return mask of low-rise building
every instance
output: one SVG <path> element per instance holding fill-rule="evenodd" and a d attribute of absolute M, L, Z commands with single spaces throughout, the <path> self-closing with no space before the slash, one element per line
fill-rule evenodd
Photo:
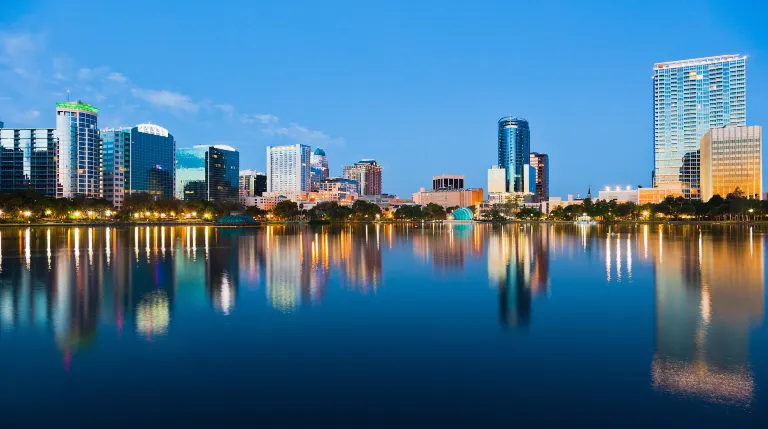
<path fill-rule="evenodd" d="M 628 186 L 625 188 L 617 187 L 615 188 L 607 187 L 603 190 L 599 191 L 597 200 L 608 201 L 615 201 L 618 203 L 632 202 L 637 204 L 639 201 L 638 189 L 632 189 Z"/>
<path fill-rule="evenodd" d="M 484 192 L 482 188 L 467 189 L 430 191 L 421 188 L 420 191 L 413 194 L 413 202 L 420 205 L 427 205 L 431 203 L 437 204 L 445 208 L 455 206 L 464 207 L 473 206 L 483 201 L 484 197 Z"/>

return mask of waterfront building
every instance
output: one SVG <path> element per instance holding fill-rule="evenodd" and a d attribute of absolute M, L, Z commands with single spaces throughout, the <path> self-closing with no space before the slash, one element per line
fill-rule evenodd
<path fill-rule="evenodd" d="M 432 190 L 435 191 L 458 190 L 464 188 L 465 179 L 463 175 L 441 175 L 437 176 L 432 176 Z"/>
<path fill-rule="evenodd" d="M 198 145 L 190 148 L 179 148 L 176 152 L 176 198 L 186 200 L 229 201 L 239 201 L 239 152 L 230 146 L 224 145 Z"/>
<path fill-rule="evenodd" d="M 724 127 L 710 129 L 701 140 L 700 154 L 701 164 L 701 196 L 703 201 L 707 201 L 715 195 L 719 195 L 724 198 L 730 193 L 739 193 L 744 197 L 752 199 L 761 199 L 762 193 L 762 126 L 744 126 L 728 125 Z"/>
<path fill-rule="evenodd" d="M 131 143 L 131 128 L 117 128 L 115 129 L 103 129 L 100 133 L 102 138 L 103 148 L 103 197 L 118 208 L 122 207 L 126 192 L 127 172 L 129 164 L 129 160 Z"/>
<path fill-rule="evenodd" d="M 0 121 L 0 192 L 9 192 L 27 190 L 32 190 L 49 197 L 57 197 L 57 172 L 56 154 L 57 146 L 56 129 L 33 129 L 29 128 L 13 129 L 3 129 Z"/>
<path fill-rule="evenodd" d="M 501 118 L 498 122 L 498 167 L 504 169 L 506 174 L 505 181 L 505 192 L 529 192 L 529 188 L 525 182 L 525 175 L 528 174 L 528 167 L 530 160 L 530 135 L 529 124 L 525 119 L 508 116 Z"/>
<path fill-rule="evenodd" d="M 712 128 L 719 128 L 729 124 L 746 125 L 746 57 L 738 55 L 723 55 L 713 57 L 658 63 L 653 66 L 654 104 L 654 187 L 668 189 L 687 198 L 700 199 L 700 140 Z"/>
<path fill-rule="evenodd" d="M 607 187 L 603 190 L 599 191 L 597 200 L 608 201 L 615 201 L 618 203 L 624 203 L 628 202 L 637 203 L 639 202 L 639 189 L 632 189 L 628 185 L 626 188 L 616 187 L 615 188 Z"/>
<path fill-rule="evenodd" d="M 101 172 L 102 148 L 100 135 L 98 127 L 98 109 L 80 101 L 75 102 L 58 102 L 56 110 L 56 136 L 58 140 L 57 170 L 59 190 L 57 192 L 58 197 L 69 198 L 79 195 L 94 198 L 102 198 L 102 179 Z"/>
<path fill-rule="evenodd" d="M 535 169 L 535 190 L 534 192 L 538 201 L 547 201 L 549 197 L 549 159 L 547 154 L 545 154 L 534 152 L 530 152 L 530 166 Z"/>
<path fill-rule="evenodd" d="M 455 206 L 466 207 L 473 206 L 483 201 L 484 197 L 484 192 L 482 188 L 435 191 L 433 190 L 428 191 L 421 187 L 420 191 L 413 194 L 413 202 L 417 204 L 426 206 L 431 203 L 437 204 L 445 208 Z"/>
<path fill-rule="evenodd" d="M 175 165 L 176 143 L 174 137 L 165 128 L 149 123 L 136 126 L 131 129 L 131 138 L 130 151 L 127 158 L 126 183 L 128 194 L 143 193 L 148 193 L 156 199 L 172 199 L 174 195 L 175 179 Z"/>
<path fill-rule="evenodd" d="M 354 180 L 338 177 L 332 177 L 318 182 L 316 191 L 318 199 L 328 201 L 338 201 L 354 199 L 359 196 L 359 183 Z"/>
<path fill-rule="evenodd" d="M 681 196 L 683 196 L 681 192 L 670 189 L 662 188 L 638 188 L 638 205 L 651 204 L 655 204 L 664 201 L 667 197 L 671 197 L 675 198 Z"/>
<path fill-rule="evenodd" d="M 311 169 L 310 167 L 311 174 L 312 190 L 316 190 L 315 186 L 314 184 L 329 178 L 329 170 L 327 157 L 325 152 L 322 148 L 318 148 L 311 154 Z"/>
<path fill-rule="evenodd" d="M 301 144 L 296 145 L 276 146 L 268 146 L 266 157 L 267 192 L 281 192 L 285 193 L 310 192 L 311 185 L 310 146 Z"/>
<path fill-rule="evenodd" d="M 358 182 L 360 187 L 360 194 L 368 196 L 382 194 L 382 168 L 374 159 L 364 159 L 350 166 L 343 166 L 343 174 L 344 178 L 354 180 Z"/>
<path fill-rule="evenodd" d="M 506 170 L 497 166 L 492 166 L 492 168 L 488 170 L 488 193 L 502 193 L 506 192 Z"/>
<path fill-rule="evenodd" d="M 253 170 L 241 170 L 239 174 L 240 191 L 244 191 L 245 196 L 261 196 L 263 192 L 266 192 L 266 174 L 262 172 L 257 172 Z"/>

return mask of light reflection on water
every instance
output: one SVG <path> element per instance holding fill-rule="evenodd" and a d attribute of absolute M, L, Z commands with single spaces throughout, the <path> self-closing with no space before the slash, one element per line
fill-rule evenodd
<path fill-rule="evenodd" d="M 303 308 L 322 307 L 327 299 L 337 311 L 344 311 L 335 300 L 350 293 L 385 302 L 386 308 L 369 317 L 384 318 L 396 326 L 402 313 L 410 311 L 406 301 L 420 297 L 419 287 L 455 287 L 454 282 L 472 285 L 460 291 L 468 302 L 484 298 L 489 284 L 495 297 L 478 311 L 451 314 L 479 331 L 520 330 L 534 335 L 540 322 L 544 327 L 555 318 L 547 309 L 547 301 L 562 306 L 557 296 L 576 287 L 589 291 L 598 288 L 641 288 L 653 296 L 653 325 L 643 328 L 654 335 L 646 381 L 652 395 L 749 408 L 760 389 L 755 374 L 757 362 L 750 361 L 750 335 L 761 331 L 764 317 L 764 236 L 758 228 L 645 225 L 624 226 L 440 225 L 363 225 L 316 228 L 272 225 L 254 229 L 215 228 L 210 226 L 81 228 L 37 227 L 0 229 L 0 345 L 19 348 L 11 334 L 33 330 L 48 332 L 58 349 L 63 366 L 69 370 L 82 351 L 99 347 L 99 332 L 135 332 L 138 337 L 153 342 L 184 330 L 184 322 L 175 317 L 175 312 L 198 311 L 196 297 L 205 296 L 211 312 L 227 318 L 259 308 L 258 295 L 271 310 L 288 318 L 299 317 Z M 588 303 L 582 318 L 589 320 L 590 311 L 613 303 L 598 299 Z M 384 299 L 388 293 L 398 293 L 401 304 Z M 550 332 L 552 344 L 565 340 Z M 499 322 L 487 323 L 485 315 L 493 315 Z M 388 277 L 398 278 L 398 282 L 388 284 Z M 516 341 L 508 336 L 498 341 Z"/>

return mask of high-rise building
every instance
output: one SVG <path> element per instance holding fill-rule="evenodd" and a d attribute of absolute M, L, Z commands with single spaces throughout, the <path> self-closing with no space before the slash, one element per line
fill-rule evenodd
<path fill-rule="evenodd" d="M 729 124 L 746 125 L 746 57 L 738 55 L 719 56 L 653 64 L 654 102 L 654 186 L 667 189 L 687 198 L 699 199 L 700 195 L 700 140 L 709 129 L 722 127 Z"/>
<path fill-rule="evenodd" d="M 116 129 L 105 129 L 101 130 L 101 134 L 103 145 L 103 168 L 102 172 L 103 178 L 103 197 L 118 208 L 122 207 L 126 191 L 127 173 L 131 143 L 131 128 L 118 128 Z"/>
<path fill-rule="evenodd" d="M 492 166 L 492 168 L 488 170 L 488 193 L 505 193 L 507 188 L 506 187 L 506 170 L 497 166 Z"/>
<path fill-rule="evenodd" d="M 374 159 L 364 159 L 351 166 L 343 166 L 343 176 L 348 179 L 354 180 L 358 182 L 360 187 L 360 195 L 382 195 L 382 168 Z"/>
<path fill-rule="evenodd" d="M 329 170 L 327 158 L 325 151 L 318 147 L 311 156 L 311 180 L 313 184 L 312 191 L 317 189 L 314 184 L 329 178 Z"/>
<path fill-rule="evenodd" d="M 744 126 L 728 125 L 724 127 L 710 129 L 701 140 L 700 152 L 701 170 L 701 197 L 703 201 L 707 201 L 715 195 L 719 195 L 724 198 L 729 194 L 738 193 L 747 198 L 756 199 L 761 199 L 762 191 L 762 126 Z"/>
<path fill-rule="evenodd" d="M 463 175 L 441 175 L 437 176 L 432 176 L 432 190 L 438 191 L 439 190 L 459 190 L 464 188 L 464 181 L 465 179 Z"/>
<path fill-rule="evenodd" d="M 525 119 L 508 116 L 501 118 L 498 122 L 498 167 L 506 169 L 506 192 L 527 192 L 528 190 L 524 181 L 527 169 L 525 165 L 529 164 L 530 156 L 530 135 L 529 124 Z"/>
<path fill-rule="evenodd" d="M 128 157 L 126 181 L 126 190 L 130 193 L 148 193 L 156 198 L 169 199 L 174 198 L 175 176 L 175 165 L 176 143 L 173 136 L 165 128 L 152 124 L 141 124 L 131 129 L 131 137 L 130 152 Z"/>
<path fill-rule="evenodd" d="M 302 144 L 294 144 L 296 145 L 276 146 L 268 146 L 266 155 L 267 165 L 267 192 L 271 192 L 298 193 L 311 191 L 311 180 L 310 147 Z"/>
<path fill-rule="evenodd" d="M 549 162 L 548 155 L 535 152 L 530 152 L 530 164 L 535 170 L 535 195 L 538 202 L 549 201 Z"/>
<path fill-rule="evenodd" d="M 57 193 L 56 156 L 57 142 L 55 129 L 4 129 L 0 121 L 0 192 L 10 192 L 24 190 L 32 190 L 47 196 L 56 197 Z"/>
<path fill-rule="evenodd" d="M 56 126 L 58 142 L 58 196 L 68 198 L 78 195 L 96 198 L 102 197 L 102 181 L 101 172 L 102 148 L 98 125 L 98 109 L 80 101 L 75 102 L 57 102 L 56 117 Z"/>
<path fill-rule="evenodd" d="M 337 177 L 331 177 L 317 183 L 317 192 L 320 199 L 331 201 L 339 201 L 347 199 L 353 199 L 359 197 L 359 184 L 354 180 Z"/>
<path fill-rule="evenodd" d="M 266 192 L 266 175 L 261 172 L 257 172 L 253 170 L 241 170 L 239 174 L 240 176 L 240 190 L 244 191 L 244 195 L 250 197 L 257 196 L 261 196 L 263 192 Z"/>
<path fill-rule="evenodd" d="M 186 200 L 229 201 L 239 201 L 239 152 L 230 146 L 222 145 L 198 145 L 190 148 L 180 148 L 176 150 L 176 198 Z"/>

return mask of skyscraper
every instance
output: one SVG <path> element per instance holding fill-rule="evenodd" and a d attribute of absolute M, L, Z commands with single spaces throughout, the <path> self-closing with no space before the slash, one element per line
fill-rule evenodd
<path fill-rule="evenodd" d="M 654 101 L 654 186 L 667 189 L 687 198 L 699 199 L 700 195 L 700 165 L 699 156 L 700 140 L 709 129 L 722 127 L 729 124 L 746 125 L 746 57 L 738 55 L 719 56 L 661 63 L 655 64 L 653 69 Z"/>
<path fill-rule="evenodd" d="M 186 200 L 229 201 L 239 201 L 239 152 L 230 146 L 224 145 L 198 145 L 190 148 L 179 148 L 176 152 L 176 198 Z"/>
<path fill-rule="evenodd" d="M 175 177 L 175 165 L 176 143 L 173 136 L 165 128 L 152 124 L 141 124 L 131 129 L 131 142 L 127 165 L 126 186 L 129 193 L 148 193 L 156 198 L 169 199 L 174 197 Z"/>
<path fill-rule="evenodd" d="M 497 166 L 492 166 L 492 168 L 488 170 L 488 193 L 502 193 L 506 192 L 506 170 Z"/>
<path fill-rule="evenodd" d="M 530 164 L 535 170 L 535 192 L 536 200 L 540 202 L 544 202 L 549 200 L 549 162 L 548 155 L 535 152 L 530 152 Z"/>
<path fill-rule="evenodd" d="M 762 126 L 743 126 L 729 125 L 721 128 L 714 128 L 708 131 L 701 140 L 700 156 L 701 160 L 701 196 L 703 201 L 707 201 L 715 195 L 719 195 L 724 198 L 730 193 L 741 193 L 743 197 L 754 199 L 761 199 L 762 191 Z"/>
<path fill-rule="evenodd" d="M 317 147 L 311 156 L 311 171 L 312 189 L 315 190 L 317 189 L 314 184 L 329 178 L 329 170 L 327 157 L 323 149 Z"/>
<path fill-rule="evenodd" d="M 69 198 L 78 195 L 96 198 L 102 197 L 101 181 L 101 166 L 102 148 L 98 125 L 98 109 L 80 101 L 75 102 L 63 102 L 57 103 L 56 115 L 56 126 L 58 142 L 58 175 L 59 197 Z"/>
<path fill-rule="evenodd" d="M 343 166 L 343 174 L 344 178 L 354 180 L 358 182 L 360 190 L 360 195 L 382 195 L 382 168 L 374 159 L 364 159 L 351 166 Z"/>
<path fill-rule="evenodd" d="M 278 192 L 291 193 L 310 192 L 311 185 L 310 146 L 301 144 L 296 145 L 276 146 L 268 146 L 266 159 L 267 161 L 267 192 Z"/>
<path fill-rule="evenodd" d="M 527 192 L 528 190 L 524 181 L 530 158 L 530 135 L 529 124 L 525 119 L 508 116 L 501 118 L 498 122 L 498 167 L 506 169 L 506 192 Z"/>
<path fill-rule="evenodd" d="M 240 176 L 240 188 L 244 195 L 248 197 L 261 196 L 266 190 L 266 174 L 252 170 L 241 170 L 239 174 Z"/>
<path fill-rule="evenodd" d="M 118 208 L 122 207 L 126 191 L 127 173 L 131 143 L 131 128 L 118 128 L 116 129 L 105 129 L 101 130 L 101 134 L 103 145 L 103 197 Z"/>
<path fill-rule="evenodd" d="M 26 190 L 32 190 L 51 197 L 55 197 L 57 193 L 56 156 L 56 129 L 5 129 L 1 127 L 2 123 L 0 121 L 0 191 L 7 192 Z"/>

